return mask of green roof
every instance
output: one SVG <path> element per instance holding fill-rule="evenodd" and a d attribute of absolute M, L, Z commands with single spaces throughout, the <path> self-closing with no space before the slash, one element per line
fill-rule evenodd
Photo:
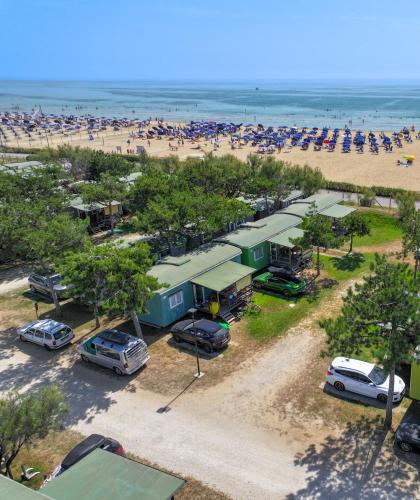
<path fill-rule="evenodd" d="M 150 270 L 149 274 L 157 278 L 162 283 L 170 285 L 166 288 L 162 288 L 158 293 L 166 292 L 170 289 L 189 281 L 223 263 L 241 255 L 241 251 L 236 247 L 223 243 L 212 243 L 201 247 L 187 254 L 177 257 L 168 256 L 163 259 Z"/>
<path fill-rule="evenodd" d="M 288 230 L 277 235 L 270 239 L 269 242 L 282 246 L 290 248 L 294 248 L 296 245 L 293 244 L 291 240 L 298 238 L 303 237 L 304 231 L 299 228 L 296 227 L 288 229 Z"/>
<path fill-rule="evenodd" d="M 298 202 L 296 202 L 291 204 L 287 207 L 283 209 L 276 212 L 278 214 L 285 214 L 294 215 L 301 218 L 302 219 L 306 217 L 311 208 L 311 205 L 306 203 Z"/>
<path fill-rule="evenodd" d="M 244 224 L 241 228 L 218 239 L 217 241 L 229 243 L 240 248 L 251 248 L 265 241 L 267 241 L 274 236 L 287 229 L 301 223 L 301 219 L 293 215 L 276 213 L 275 214 L 260 220 L 255 224 Z"/>
<path fill-rule="evenodd" d="M 223 290 L 245 277 L 255 272 L 255 269 L 232 261 L 228 261 L 205 273 L 192 280 L 192 282 L 196 284 L 218 292 Z"/>
<path fill-rule="evenodd" d="M 349 214 L 355 211 L 355 208 L 353 208 L 349 206 L 341 205 L 337 204 L 330 207 L 322 211 L 321 212 L 321 216 L 322 215 L 334 218 L 339 219 L 343 218 Z"/>
<path fill-rule="evenodd" d="M 107 204 L 104 204 L 100 202 L 84 203 L 81 197 L 75 197 L 70 203 L 70 207 L 82 211 L 89 212 L 97 209 L 101 209 L 107 207 Z M 121 202 L 115 200 L 113 201 L 112 201 L 111 205 L 121 205 Z"/>
<path fill-rule="evenodd" d="M 294 203 L 299 204 L 303 203 L 310 204 L 315 203 L 317 210 L 320 211 L 333 205 L 338 203 L 344 199 L 339 194 L 333 193 L 318 193 L 320 194 L 315 194 L 309 197 L 297 201 Z"/>
<path fill-rule="evenodd" d="M 10 479 L 0 474 L 0 499 L 7 499 L 11 500 L 15 499 L 22 500 L 52 500 L 51 497 L 46 495 L 41 492 L 35 491 L 24 485 L 16 481 Z"/>
<path fill-rule="evenodd" d="M 61 475 L 55 478 L 41 490 L 56 500 L 79 500 L 83 499 L 96 500 L 168 500 L 185 484 L 185 480 L 101 449 L 96 449 Z"/>

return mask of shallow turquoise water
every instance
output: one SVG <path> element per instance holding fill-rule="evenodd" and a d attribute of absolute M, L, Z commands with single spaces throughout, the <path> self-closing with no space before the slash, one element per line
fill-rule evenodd
<path fill-rule="evenodd" d="M 0 111 L 17 109 L 29 112 L 36 107 L 46 113 L 82 114 L 89 113 L 97 116 L 136 117 L 140 118 L 157 117 L 175 121 L 207 119 L 248 123 L 261 123 L 277 126 L 317 126 L 342 127 L 349 124 L 352 128 L 393 130 L 413 124 L 420 128 L 420 82 L 311 82 L 305 81 L 251 82 L 127 81 L 0 81 Z"/>

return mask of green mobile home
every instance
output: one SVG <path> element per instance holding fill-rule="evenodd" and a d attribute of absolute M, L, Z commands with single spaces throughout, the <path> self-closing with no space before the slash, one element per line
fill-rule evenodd
<path fill-rule="evenodd" d="M 281 233 L 299 225 L 303 220 L 299 217 L 294 215 L 284 214 L 275 214 L 255 222 L 251 222 L 243 224 L 240 229 L 216 239 L 220 242 L 228 243 L 241 249 L 242 253 L 241 262 L 245 265 L 259 270 L 264 268 L 271 264 L 270 251 L 270 239 Z"/>
<path fill-rule="evenodd" d="M 148 312 L 139 316 L 140 321 L 154 326 L 165 327 L 185 316 L 190 308 L 196 308 L 210 313 L 210 304 L 213 300 L 218 304 L 217 311 L 221 317 L 250 298 L 251 276 L 254 270 L 241 264 L 241 250 L 234 246 L 223 243 L 212 243 L 201 247 L 190 253 L 177 257 L 169 256 L 164 258 L 149 271 L 156 278 L 164 285 L 149 302 L 146 307 Z"/>

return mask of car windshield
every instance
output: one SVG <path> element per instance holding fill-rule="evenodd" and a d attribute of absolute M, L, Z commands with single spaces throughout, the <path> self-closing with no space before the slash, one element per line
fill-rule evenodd
<path fill-rule="evenodd" d="M 50 277 L 51 282 L 55 285 L 58 284 L 60 284 L 61 280 L 61 276 L 59 275 L 55 275 Z"/>
<path fill-rule="evenodd" d="M 369 377 L 376 385 L 380 385 L 381 384 L 386 380 L 387 376 L 385 372 L 380 368 L 378 366 L 374 366 L 374 367 L 371 372 L 370 371 Z"/>

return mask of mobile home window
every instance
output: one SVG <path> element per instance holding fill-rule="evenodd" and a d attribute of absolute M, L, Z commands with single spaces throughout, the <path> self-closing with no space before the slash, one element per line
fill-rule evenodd
<path fill-rule="evenodd" d="M 181 290 L 169 296 L 169 303 L 171 310 L 179 305 L 183 304 L 183 291 Z"/>
<path fill-rule="evenodd" d="M 264 251 L 263 247 L 260 247 L 255 250 L 254 251 L 254 260 L 256 261 L 262 259 L 264 256 Z"/>

